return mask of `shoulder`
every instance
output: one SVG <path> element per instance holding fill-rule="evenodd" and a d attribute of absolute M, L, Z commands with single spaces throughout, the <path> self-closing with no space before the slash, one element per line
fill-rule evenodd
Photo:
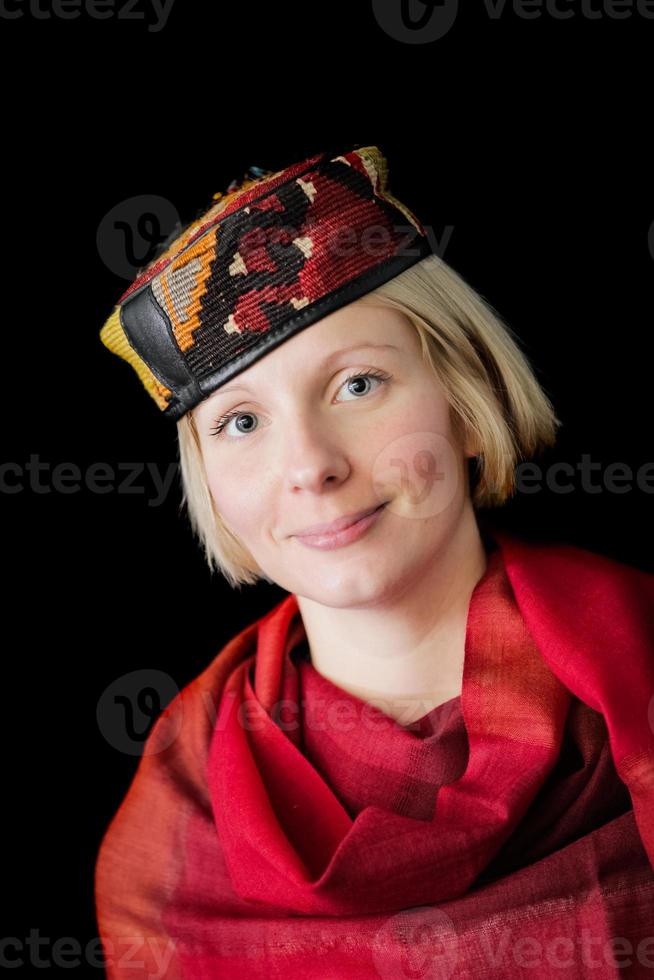
<path fill-rule="evenodd" d="M 182 688 L 158 716 L 144 743 L 138 766 L 119 808 L 106 829 L 98 852 L 95 873 L 96 904 L 103 917 L 112 916 L 114 901 L 122 909 L 127 899 L 121 892 L 128 877 L 142 889 L 138 895 L 130 889 L 130 901 L 136 906 L 147 898 L 148 890 L 157 879 L 157 864 L 177 848 L 180 831 L 189 815 L 196 812 L 207 813 L 209 807 L 206 768 L 221 695 L 227 679 L 235 667 L 254 651 L 259 620 L 237 634 L 223 647 L 204 670 Z"/>
<path fill-rule="evenodd" d="M 501 551 L 505 570 L 519 607 L 532 633 L 543 648 L 556 651 L 563 657 L 569 657 L 572 651 L 585 651 L 588 658 L 597 661 L 603 658 L 614 663 L 616 655 L 625 653 L 650 659 L 654 650 L 654 575 L 621 561 L 582 547 L 558 540 L 531 540 L 498 530 L 493 536 Z"/>
<path fill-rule="evenodd" d="M 632 588 L 637 592 L 642 591 L 649 596 L 654 588 L 654 574 L 619 559 L 600 552 L 559 539 L 526 538 L 507 531 L 494 530 L 493 537 L 501 549 L 505 565 L 532 578 L 550 579 L 554 576 L 563 576 L 558 584 L 566 586 L 573 591 L 588 587 L 593 583 L 616 589 Z"/>

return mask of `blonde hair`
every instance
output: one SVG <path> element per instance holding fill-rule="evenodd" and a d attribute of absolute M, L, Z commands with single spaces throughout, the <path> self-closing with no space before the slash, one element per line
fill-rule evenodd
<path fill-rule="evenodd" d="M 501 506 L 515 491 L 515 468 L 518 462 L 532 458 L 555 444 L 557 428 L 562 424 L 512 331 L 488 302 L 438 256 L 430 255 L 360 299 L 403 311 L 418 333 L 424 358 L 442 384 L 450 406 L 452 424 L 457 438 L 475 448 L 474 471 L 471 475 L 471 500 L 475 510 Z M 218 514 L 207 484 L 200 442 L 191 411 L 178 420 L 179 456 L 183 494 L 182 507 L 186 504 L 192 528 L 204 549 L 209 568 L 221 572 L 233 588 L 263 580 L 272 582 Z"/>

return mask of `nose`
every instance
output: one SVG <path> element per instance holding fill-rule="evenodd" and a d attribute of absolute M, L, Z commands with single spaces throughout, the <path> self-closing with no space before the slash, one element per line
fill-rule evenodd
<path fill-rule="evenodd" d="M 283 475 L 287 488 L 292 491 L 304 490 L 316 493 L 320 492 L 327 486 L 337 486 L 348 477 L 350 469 L 346 447 L 342 443 L 342 437 L 333 429 L 327 429 L 327 423 L 314 419 L 296 417 L 293 423 L 286 427 L 282 439 L 283 445 L 280 449 L 280 459 L 283 469 Z"/>

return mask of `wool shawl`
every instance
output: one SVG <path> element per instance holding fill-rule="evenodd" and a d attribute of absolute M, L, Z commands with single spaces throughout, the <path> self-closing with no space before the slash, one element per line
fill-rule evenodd
<path fill-rule="evenodd" d="M 96 913 L 108 978 L 286 978 L 596 977 L 654 976 L 654 576 L 591 551 L 558 542 L 530 542 L 494 529 L 486 569 L 470 596 L 461 693 L 406 726 L 320 675 L 311 663 L 296 596 L 291 594 L 237 635 L 159 716 L 145 743 L 135 776 L 100 845 L 95 868 Z"/>

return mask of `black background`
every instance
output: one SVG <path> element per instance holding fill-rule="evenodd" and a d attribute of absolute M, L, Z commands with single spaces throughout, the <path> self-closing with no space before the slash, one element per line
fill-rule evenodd
<path fill-rule="evenodd" d="M 225 5 L 176 0 L 164 29 L 148 31 L 154 17 L 145 2 L 132 8 L 140 19 L 112 18 L 40 19 L 16 0 L 17 19 L 3 19 L 3 319 L 4 461 L 13 464 L 2 491 L 5 560 L 5 891 L 11 901 L 2 936 L 74 937 L 83 945 L 94 936 L 93 867 L 101 837 L 127 790 L 139 759 L 111 746 L 98 726 L 97 705 L 109 683 L 140 668 L 163 670 L 180 689 L 205 667 L 228 639 L 285 595 L 265 583 L 239 592 L 209 574 L 183 514 L 178 482 L 158 507 L 146 471 L 135 477 L 141 492 L 91 492 L 82 478 L 93 463 L 156 465 L 162 474 L 176 459 L 176 426 L 164 420 L 131 369 L 101 345 L 98 331 L 130 281 L 109 267 L 96 238 L 104 216 L 123 200 L 153 193 L 172 203 L 184 225 L 252 164 L 275 170 L 326 149 L 377 144 L 389 159 L 392 191 L 438 234 L 453 228 L 443 257 L 496 308 L 518 336 L 564 424 L 548 461 L 625 463 L 635 470 L 654 459 L 651 435 L 652 224 L 651 63 L 654 22 L 636 14 L 622 20 L 584 15 L 581 3 L 559 3 L 573 18 L 521 18 L 508 3 L 499 19 L 489 17 L 482 2 L 469 2 L 445 36 L 426 44 L 405 44 L 384 33 L 369 3 Z M 568 541 L 653 572 L 651 495 L 635 487 L 624 493 L 552 492 L 518 496 L 500 514 L 502 523 L 518 532 Z M 76 464 L 83 475 L 76 492 L 53 490 L 51 472 L 60 463 Z M 31 485 L 25 467 L 34 453 L 45 466 L 42 493 Z"/>

